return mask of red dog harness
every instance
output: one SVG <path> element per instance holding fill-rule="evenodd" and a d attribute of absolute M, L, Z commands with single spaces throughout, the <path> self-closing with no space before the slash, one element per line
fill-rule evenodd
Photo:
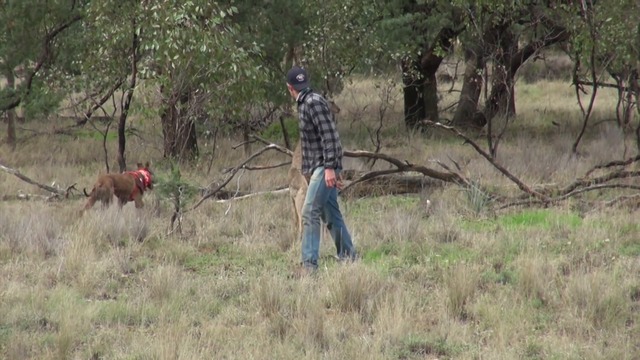
<path fill-rule="evenodd" d="M 151 186 L 151 175 L 148 170 L 144 169 L 138 169 L 140 170 L 125 172 L 134 178 L 135 185 L 133 190 L 130 196 L 129 201 L 134 201 L 135 197 L 138 193 L 142 194 L 145 190 Z"/>

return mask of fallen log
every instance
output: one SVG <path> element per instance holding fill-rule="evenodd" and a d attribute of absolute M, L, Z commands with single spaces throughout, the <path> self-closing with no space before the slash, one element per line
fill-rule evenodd
<path fill-rule="evenodd" d="M 447 182 L 418 174 L 413 175 L 405 173 L 380 175 L 357 183 L 353 182 L 369 174 L 367 172 L 351 170 L 345 170 L 342 174 L 343 180 L 345 180 L 345 188 L 341 191 L 341 195 L 347 198 L 356 198 L 374 196 L 411 194 L 417 194 L 427 189 L 445 186 Z"/>

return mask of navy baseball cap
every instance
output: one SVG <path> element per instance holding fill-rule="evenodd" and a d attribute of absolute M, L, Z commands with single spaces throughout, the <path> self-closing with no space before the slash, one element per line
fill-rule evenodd
<path fill-rule="evenodd" d="M 308 87 L 309 87 L 309 79 L 307 71 L 303 68 L 295 66 L 289 70 L 287 74 L 287 83 L 293 86 L 294 90 L 300 91 Z"/>

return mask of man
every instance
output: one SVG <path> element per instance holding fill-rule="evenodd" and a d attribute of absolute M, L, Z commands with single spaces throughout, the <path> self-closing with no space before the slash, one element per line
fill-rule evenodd
<path fill-rule="evenodd" d="M 325 222 L 335 244 L 338 258 L 342 260 L 350 260 L 355 259 L 356 253 L 352 240 L 341 213 L 337 200 L 338 190 L 342 185 L 339 179 L 339 174 L 342 169 L 342 160 L 343 152 L 334 117 L 326 100 L 311 89 L 308 75 L 305 69 L 298 67 L 293 67 L 287 74 L 287 85 L 289 93 L 297 102 L 299 118 L 300 139 L 302 147 L 302 172 L 308 180 L 309 184 L 302 212 L 303 231 L 302 240 L 302 264 L 305 270 L 315 271 L 318 266 L 319 251 L 321 231 L 321 221 Z"/>

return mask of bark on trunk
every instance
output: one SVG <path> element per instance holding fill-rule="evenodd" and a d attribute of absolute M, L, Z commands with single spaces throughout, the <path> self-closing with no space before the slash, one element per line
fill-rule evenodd
<path fill-rule="evenodd" d="M 516 60 L 516 55 L 518 52 L 518 43 L 516 37 L 512 34 L 507 25 L 497 28 L 497 51 L 494 59 L 493 74 L 493 78 L 490 96 L 486 105 L 484 115 L 489 122 L 497 115 L 506 116 L 511 116 L 515 115 L 514 77 L 516 72 L 526 59 Z"/>
<path fill-rule="evenodd" d="M 198 150 L 195 123 L 192 118 L 188 116 L 189 94 L 187 91 L 182 94 L 178 94 L 174 93 L 167 96 L 168 100 L 168 104 L 161 114 L 161 118 L 164 142 L 164 158 L 175 158 L 181 160 L 192 160 L 196 158 L 198 154 Z"/>
<path fill-rule="evenodd" d="M 439 122 L 438 95 L 436 72 L 434 71 L 424 74 L 425 79 L 424 84 L 423 91 L 423 95 L 425 110 L 425 115 L 424 119 L 430 120 L 435 122 Z"/>
<path fill-rule="evenodd" d="M 15 108 L 12 108 L 6 111 L 7 131 L 7 143 L 12 150 L 15 150 L 17 142 L 16 127 L 16 115 Z M 15 80 L 13 72 L 9 68 L 5 73 L 8 89 L 15 89 Z"/>
<path fill-rule="evenodd" d="M 137 82 L 137 76 L 138 70 L 137 68 L 139 39 L 136 31 L 137 29 L 136 22 L 133 18 L 132 23 L 133 34 L 132 36 L 131 59 L 131 70 L 130 79 L 121 111 L 118 126 L 118 150 L 117 159 L 119 167 L 119 170 L 122 174 L 126 169 L 126 160 L 125 156 L 126 140 L 125 133 L 126 127 L 126 123 L 128 116 L 128 112 L 132 103 L 133 95 Z"/>
<path fill-rule="evenodd" d="M 454 115 L 453 121 L 453 125 L 459 128 L 465 129 L 470 127 L 477 128 L 482 127 L 487 123 L 483 116 L 479 116 L 478 111 L 478 104 L 483 84 L 483 73 L 486 64 L 480 48 L 472 47 L 465 50 L 465 70 L 463 84 L 459 98 L 459 102 Z"/>
<path fill-rule="evenodd" d="M 412 129 L 417 127 L 420 121 L 424 120 L 426 113 L 424 95 L 424 79 L 421 79 L 419 70 L 414 61 L 403 63 L 402 67 L 403 75 L 404 118 L 406 127 Z"/>

